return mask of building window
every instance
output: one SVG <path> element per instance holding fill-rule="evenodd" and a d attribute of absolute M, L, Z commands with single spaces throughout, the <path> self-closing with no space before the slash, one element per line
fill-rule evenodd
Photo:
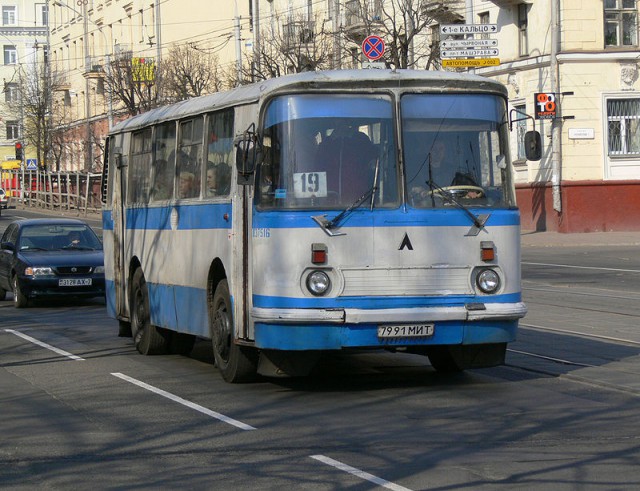
<path fill-rule="evenodd" d="M 636 157 L 640 156 L 640 98 L 630 98 L 626 99 L 611 99 L 607 101 L 608 141 L 608 156 L 631 156 Z"/>
<path fill-rule="evenodd" d="M 46 4 L 39 3 L 35 5 L 35 11 L 36 21 L 39 25 L 44 26 L 48 26 L 48 9 Z"/>
<path fill-rule="evenodd" d="M 481 24 L 490 24 L 490 17 L 488 12 L 486 12 L 478 14 L 479 22 Z M 490 38 L 489 34 L 481 34 L 481 39 L 490 39 Z"/>
<path fill-rule="evenodd" d="M 638 35 L 636 0 L 604 0 L 605 28 L 605 46 L 609 47 L 624 46 L 638 46 L 637 33 Z"/>
<path fill-rule="evenodd" d="M 518 5 L 518 20 L 519 42 L 519 56 L 528 56 L 529 53 L 528 48 L 528 12 L 529 6 L 523 3 Z"/>
<path fill-rule="evenodd" d="M 16 25 L 16 6 L 2 6 L 2 17 L 3 25 Z"/>
<path fill-rule="evenodd" d="M 4 88 L 5 96 L 5 102 L 10 103 L 14 103 L 19 101 L 19 97 L 18 84 L 14 83 L 6 83 Z"/>
<path fill-rule="evenodd" d="M 5 45 L 4 48 L 4 64 L 7 65 L 13 65 L 17 64 L 17 51 L 16 46 L 9 45 Z"/>
<path fill-rule="evenodd" d="M 19 122 L 17 121 L 7 121 L 6 124 L 6 134 L 7 140 L 14 140 L 19 138 Z"/>

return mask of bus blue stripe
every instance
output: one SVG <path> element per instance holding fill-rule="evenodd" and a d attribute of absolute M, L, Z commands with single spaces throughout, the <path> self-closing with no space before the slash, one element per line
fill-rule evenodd
<path fill-rule="evenodd" d="M 427 226 L 431 227 L 454 226 L 472 226 L 470 218 L 463 210 L 455 209 L 423 210 L 410 209 L 406 212 L 399 209 L 393 210 L 369 210 L 361 209 L 355 211 L 344 220 L 341 228 L 358 227 L 412 227 Z M 279 229 L 285 228 L 294 229 L 319 227 L 312 217 L 325 214 L 329 220 L 337 215 L 340 211 L 327 212 L 306 210 L 307 211 L 280 211 L 256 212 L 253 216 L 253 227 Z M 471 209 L 470 211 L 475 214 L 491 214 L 486 223 L 486 227 L 497 226 L 520 226 L 520 219 L 519 210 Z"/>
<path fill-rule="evenodd" d="M 455 296 L 429 297 L 422 296 L 418 297 L 409 296 L 405 297 L 363 297 L 297 298 L 253 295 L 253 306 L 261 308 L 348 308 L 371 309 L 398 308 L 408 308 L 463 305 L 470 302 L 489 303 L 510 303 L 521 302 L 521 292 L 491 296 L 459 295 Z"/>
<path fill-rule="evenodd" d="M 178 215 L 177 230 L 210 229 L 230 229 L 232 222 L 232 203 L 207 203 L 206 204 L 180 205 L 164 207 L 130 208 L 126 210 L 127 224 L 127 229 L 154 230 L 172 230 L 171 219 L 172 210 L 176 210 Z"/>

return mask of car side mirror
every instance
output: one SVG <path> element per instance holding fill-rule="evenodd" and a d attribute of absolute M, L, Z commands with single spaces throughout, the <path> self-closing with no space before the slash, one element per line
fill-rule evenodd
<path fill-rule="evenodd" d="M 537 161 L 541 159 L 542 153 L 542 145 L 540 133 L 537 131 L 527 131 L 524 136 L 525 155 L 528 160 L 533 161 Z"/>
<path fill-rule="evenodd" d="M 10 242 L 2 242 L 0 245 L 0 246 L 2 249 L 3 250 L 13 251 L 15 250 L 15 246 L 14 243 Z"/>

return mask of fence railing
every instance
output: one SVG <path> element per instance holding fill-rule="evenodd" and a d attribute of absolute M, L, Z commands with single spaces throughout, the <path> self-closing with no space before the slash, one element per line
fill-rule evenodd
<path fill-rule="evenodd" d="M 79 214 L 99 213 L 101 209 L 101 174 L 97 174 L 73 172 L 53 172 L 10 170 L 2 170 L 2 185 L 13 202 L 21 202 L 24 206 L 54 210 L 77 210 Z"/>

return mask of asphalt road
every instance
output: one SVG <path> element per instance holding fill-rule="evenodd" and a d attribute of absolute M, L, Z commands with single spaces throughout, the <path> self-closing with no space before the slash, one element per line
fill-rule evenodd
<path fill-rule="evenodd" d="M 506 366 L 451 375 L 437 374 L 421 356 L 365 352 L 354 355 L 327 355 L 311 377 L 300 379 L 263 380 L 249 385 L 224 384 L 213 364 L 209 342 L 199 341 L 190 357 L 175 355 L 144 357 L 135 352 L 130 339 L 117 337 L 117 323 L 105 317 L 103 301 L 56 304 L 42 303 L 28 309 L 14 309 L 10 300 L 0 302 L 0 484 L 3 489 L 198 489 L 421 490 L 610 490 L 637 489 L 640 485 L 640 346 L 638 302 L 640 298 L 640 255 L 634 247 L 610 245 L 553 248 L 523 247 L 523 292 L 530 311 L 522 323 L 518 340 L 510 346 Z M 8 210 L 0 220 L 2 230 L 12 214 L 24 214 L 23 210 Z"/>

